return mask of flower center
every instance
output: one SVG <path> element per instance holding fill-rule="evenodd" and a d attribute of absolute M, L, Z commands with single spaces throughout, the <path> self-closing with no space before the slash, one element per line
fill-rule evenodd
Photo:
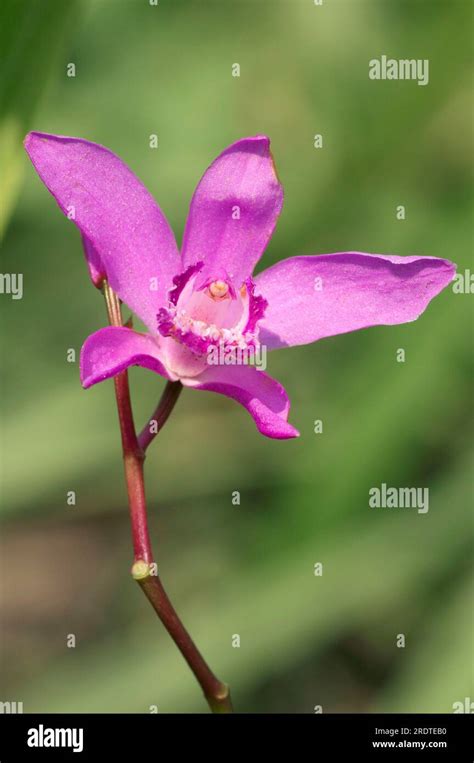
<path fill-rule="evenodd" d="M 207 355 L 210 347 L 237 348 L 241 350 L 258 347 L 258 323 L 263 316 L 267 304 L 263 297 L 254 295 L 254 284 L 250 278 L 236 290 L 229 278 L 215 278 L 204 283 L 197 281 L 201 264 L 192 267 L 174 279 L 174 287 L 170 290 L 168 308 L 161 308 L 157 315 L 158 330 L 161 335 L 168 338 L 171 344 L 167 343 L 170 365 L 175 373 L 193 376 L 202 371 L 207 363 Z"/>

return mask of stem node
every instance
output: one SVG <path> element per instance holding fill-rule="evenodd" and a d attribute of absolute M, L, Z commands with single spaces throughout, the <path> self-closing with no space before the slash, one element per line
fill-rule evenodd
<path fill-rule="evenodd" d="M 144 560 L 139 559 L 135 561 L 131 569 L 131 573 L 133 578 L 138 581 L 144 579 L 148 577 L 150 573 L 150 565 Z"/>

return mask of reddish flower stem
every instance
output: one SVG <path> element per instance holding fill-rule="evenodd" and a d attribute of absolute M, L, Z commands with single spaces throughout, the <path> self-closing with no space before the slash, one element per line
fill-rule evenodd
<path fill-rule="evenodd" d="M 156 571 L 148 529 L 144 477 L 145 449 L 154 436 L 143 436 L 141 446 L 136 434 L 130 396 L 127 371 L 123 371 L 116 376 L 114 380 L 122 443 L 125 475 L 129 502 L 134 550 L 134 563 L 132 567 L 132 575 L 142 589 L 169 634 L 181 652 L 200 685 L 213 713 L 228 713 L 233 711 L 229 688 L 214 675 L 202 656 L 182 623 L 167 594 Z M 168 385 L 156 410 L 154 416 L 159 423 L 157 429 L 161 428 L 168 417 L 179 395 L 181 385 L 177 386 Z M 110 325 L 123 326 L 120 304 L 117 296 L 104 280 L 103 289 Z"/>
<path fill-rule="evenodd" d="M 139 435 L 138 440 L 139 445 L 144 453 L 149 445 L 164 426 L 176 403 L 182 390 L 182 384 L 178 381 L 174 382 L 168 381 L 161 398 L 152 416 Z M 153 431 L 151 431 L 151 425 L 153 425 Z"/>

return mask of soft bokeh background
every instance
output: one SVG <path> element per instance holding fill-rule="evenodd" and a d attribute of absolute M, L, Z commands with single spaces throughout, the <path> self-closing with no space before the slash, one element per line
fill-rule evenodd
<path fill-rule="evenodd" d="M 162 0 L 153 8 L 147 0 L 37 1 L 26 2 L 3 2 L 0 155 L 2 163 L 2 273 L 24 273 L 24 299 L 2 295 L 2 561 L 1 700 L 23 701 L 25 711 L 150 711 L 206 711 L 198 686 L 129 575 L 131 548 L 112 381 L 83 392 L 76 363 L 66 362 L 68 348 L 79 350 L 86 335 L 105 324 L 103 302 L 89 283 L 76 229 L 61 215 L 23 153 L 20 142 L 28 129 L 81 136 L 106 145 L 123 157 L 156 196 L 180 240 L 192 191 L 204 169 L 227 144 L 247 134 L 268 133 L 286 196 L 285 207 L 261 267 L 293 254 L 354 250 L 452 257 L 463 273 L 470 265 L 469 189 L 472 148 L 470 2 L 325 1 L 320 8 L 310 0 Z M 272 355 L 268 371 L 285 385 L 292 399 L 291 421 L 302 431 L 298 441 L 274 442 L 259 436 L 250 417 L 231 400 L 186 390 L 162 434 L 150 449 L 147 467 L 150 521 L 162 578 L 184 620 L 216 672 L 231 684 L 237 710 L 258 712 L 373 711 L 447 711 L 472 694 L 470 647 L 472 628 L 471 294 L 455 294 L 449 287 L 415 324 L 372 329 Z M 368 80 L 368 60 L 381 55 L 430 59 L 430 85 Z M 368 490 L 381 484 L 430 487 L 430 512 L 368 508 Z M 134 368 L 130 377 L 139 425 L 150 415 L 163 386 L 159 376 Z M 77 506 L 67 506 L 66 493 L 76 490 Z M 159 135 L 159 149 L 148 148 L 151 133 Z M 324 148 L 313 148 L 314 134 L 323 134 Z M 406 206 L 406 221 L 395 219 L 399 204 Z M 314 434 L 314 419 L 323 419 L 323 434 Z M 76 63 L 76 78 L 65 76 L 69 62 Z M 230 76 L 233 62 L 241 65 L 240 79 Z M 406 363 L 396 362 L 397 348 L 406 350 Z M 241 491 L 241 506 L 231 505 L 234 490 Z M 67 634 L 76 634 L 76 648 L 67 648 Z M 405 634 L 406 648 L 396 648 L 397 634 Z M 323 562 L 323 577 L 313 575 L 316 562 Z M 241 648 L 232 648 L 232 635 L 240 634 Z"/>

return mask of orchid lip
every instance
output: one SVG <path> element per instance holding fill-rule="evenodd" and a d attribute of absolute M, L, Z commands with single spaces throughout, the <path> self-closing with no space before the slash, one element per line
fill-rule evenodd
<path fill-rule="evenodd" d="M 199 266 L 189 269 L 174 279 L 175 286 L 169 293 L 168 308 L 162 308 L 157 315 L 158 332 L 165 337 L 170 337 L 185 346 L 196 356 L 205 355 L 210 346 L 230 346 L 241 349 L 258 346 L 258 322 L 263 316 L 267 301 L 254 295 L 254 285 L 248 281 L 236 289 L 228 277 L 214 277 L 203 284 L 198 281 Z"/>

